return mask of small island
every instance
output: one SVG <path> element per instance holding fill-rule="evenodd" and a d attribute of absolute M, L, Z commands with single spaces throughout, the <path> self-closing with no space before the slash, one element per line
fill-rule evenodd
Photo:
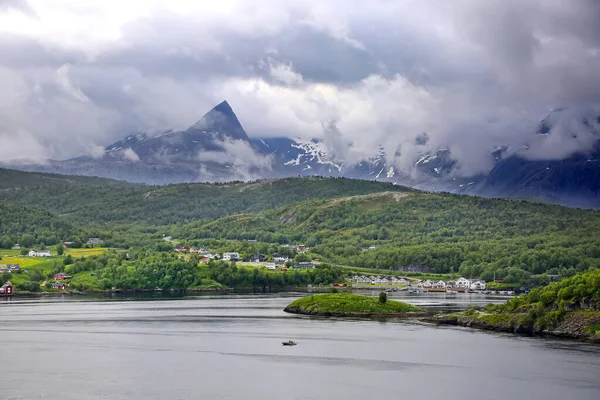
<path fill-rule="evenodd" d="M 331 293 L 329 294 L 317 294 L 301 298 L 289 304 L 283 311 L 290 313 L 317 316 L 350 317 L 360 317 L 375 318 L 380 317 L 399 318 L 418 317 L 426 314 L 419 308 L 406 303 L 390 300 L 388 301 L 384 293 L 379 299 L 366 296 L 343 293 Z"/>

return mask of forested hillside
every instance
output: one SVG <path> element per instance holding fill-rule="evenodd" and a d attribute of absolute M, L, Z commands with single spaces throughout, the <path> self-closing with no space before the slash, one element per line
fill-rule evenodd
<path fill-rule="evenodd" d="M 9 248 L 18 243 L 24 247 L 28 247 L 37 244 L 55 244 L 73 237 L 77 230 L 70 224 L 50 213 L 40 208 L 11 203 L 0 203 L 0 248 Z"/>
<path fill-rule="evenodd" d="M 312 254 L 340 264 L 372 268 L 396 268 L 410 264 L 427 264 L 439 273 L 458 272 L 465 276 L 492 280 L 495 273 L 497 278 L 506 278 L 506 282 L 518 282 L 531 276 L 545 273 L 566 275 L 600 266 L 600 212 L 565 208 L 551 205 L 443 194 L 416 193 L 372 195 L 343 199 L 308 201 L 257 214 L 244 214 L 226 217 L 207 223 L 199 222 L 173 228 L 171 233 L 176 236 L 190 239 L 213 238 L 238 239 L 255 239 L 260 242 L 301 243 L 311 247 Z M 366 250 L 369 245 L 377 245 L 375 250 Z"/>
<path fill-rule="evenodd" d="M 71 238 L 101 237 L 107 247 L 127 249 L 139 259 L 154 259 L 152 254 L 172 252 L 176 243 L 209 247 L 218 252 L 237 251 L 247 260 L 255 251 L 267 254 L 288 250 L 283 244 L 304 244 L 310 248 L 305 259 L 315 258 L 338 265 L 384 270 L 399 270 L 408 264 L 425 264 L 436 273 L 451 273 L 491 281 L 495 278 L 504 278 L 504 284 L 535 286 L 550 282 L 548 275 L 571 276 L 578 272 L 600 267 L 600 212 L 565 208 L 546 204 L 422 192 L 387 184 L 346 179 L 302 178 L 227 184 L 188 184 L 154 187 L 90 178 L 78 178 L 0 170 L 0 203 L 10 201 L 27 205 L 3 204 L 0 210 L 0 233 L 5 247 L 17 241 L 35 244 L 53 244 Z M 218 275 L 221 283 L 231 284 L 222 270 Z M 170 235 L 175 243 L 163 240 Z M 135 283 L 144 281 L 136 274 Z"/>
<path fill-rule="evenodd" d="M 219 217 L 242 212 L 258 212 L 309 199 L 331 198 L 384 191 L 410 192 L 414 190 L 390 184 L 348 179 L 322 178 L 293 178 L 252 182 L 235 182 L 223 184 L 183 184 L 164 186 L 146 186 L 102 179 L 22 172 L 0 169 L 0 201 L 18 202 L 43 208 L 63 216 L 73 222 L 88 224 L 132 224 L 165 225 Z"/>

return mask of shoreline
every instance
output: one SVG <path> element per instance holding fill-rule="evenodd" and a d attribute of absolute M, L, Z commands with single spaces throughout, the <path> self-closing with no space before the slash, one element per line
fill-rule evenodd
<path fill-rule="evenodd" d="M 575 312 L 567 314 L 563 320 L 551 329 L 546 329 L 530 324 L 522 323 L 518 321 L 518 316 L 509 314 L 498 314 L 506 316 L 505 320 L 495 323 L 479 319 L 478 316 L 463 315 L 458 313 L 450 314 L 438 314 L 418 320 L 424 323 L 441 326 L 445 325 L 450 326 L 456 326 L 489 331 L 508 333 L 516 335 L 541 338 L 548 337 L 559 339 L 574 340 L 597 344 L 600 344 L 600 336 L 586 333 L 586 330 L 600 322 L 600 316 L 596 315 L 587 315 L 586 312 Z"/>
<path fill-rule="evenodd" d="M 374 319 L 397 318 L 405 319 L 426 317 L 432 315 L 432 313 L 423 311 L 413 312 L 388 313 L 358 312 L 342 312 L 326 311 L 306 310 L 298 306 L 288 306 L 282 311 L 292 314 L 318 317 L 359 318 Z"/>
<path fill-rule="evenodd" d="M 199 288 L 177 289 L 130 289 L 108 290 L 64 291 L 47 291 L 29 292 L 19 291 L 10 296 L 0 297 L 0 299 L 5 298 L 44 297 L 47 296 L 89 296 L 115 294 L 120 295 L 143 294 L 182 294 L 205 293 L 244 293 L 263 294 L 289 292 L 306 293 L 322 293 L 329 292 L 330 288 L 319 290 L 314 288 L 308 289 L 304 287 L 284 287 L 268 290 L 264 290 L 250 287 L 244 288 Z"/>

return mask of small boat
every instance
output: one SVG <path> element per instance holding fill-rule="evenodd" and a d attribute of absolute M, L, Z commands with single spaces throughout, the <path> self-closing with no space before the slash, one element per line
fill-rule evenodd
<path fill-rule="evenodd" d="M 282 345 L 287 346 L 294 346 L 298 344 L 295 341 L 291 340 L 290 340 L 286 342 L 282 342 Z"/>

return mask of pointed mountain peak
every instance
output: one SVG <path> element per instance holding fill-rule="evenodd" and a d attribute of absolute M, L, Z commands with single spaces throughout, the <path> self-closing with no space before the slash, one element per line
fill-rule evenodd
<path fill-rule="evenodd" d="M 198 121 L 189 128 L 188 131 L 204 131 L 218 134 L 221 138 L 228 137 L 234 139 L 239 139 L 249 141 L 249 139 L 240 122 L 227 101 L 224 101 L 220 103 L 207 113 Z"/>
<path fill-rule="evenodd" d="M 234 114 L 234 113 L 231 107 L 227 101 L 225 100 L 224 100 L 212 109 L 211 111 L 218 111 L 225 114 Z"/>

